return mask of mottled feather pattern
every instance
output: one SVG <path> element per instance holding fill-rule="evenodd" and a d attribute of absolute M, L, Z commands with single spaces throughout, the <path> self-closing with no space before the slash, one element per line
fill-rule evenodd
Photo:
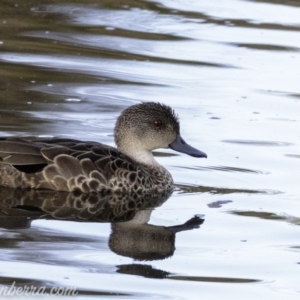
<path fill-rule="evenodd" d="M 133 105 L 125 109 L 117 119 L 114 131 L 114 137 L 117 148 L 90 141 L 79 141 L 74 139 L 10 138 L 4 137 L 0 139 L 0 185 L 18 188 L 46 189 L 50 190 L 70 192 L 77 194 L 99 193 L 105 195 L 109 193 L 139 195 L 150 193 L 162 193 L 166 190 L 173 190 L 173 182 L 171 174 L 156 162 L 152 154 L 152 150 L 163 148 L 169 148 L 196 157 L 206 157 L 206 154 L 192 147 L 185 142 L 180 135 L 180 124 L 177 116 L 172 108 L 160 103 L 148 102 Z"/>
<path fill-rule="evenodd" d="M 19 162 L 18 156 L 9 155 L 11 149 L 7 149 L 7 144 L 12 148 L 14 140 L 10 138 L 10 142 L 2 144 L 1 161 L 1 185 L 37 189 L 47 189 L 70 192 L 91 193 L 111 193 L 109 192 L 122 193 L 129 192 L 141 194 L 146 190 L 163 190 L 166 188 L 172 188 L 173 182 L 166 170 L 162 168 L 159 171 L 155 168 L 136 163 L 128 156 L 120 152 L 116 149 L 99 143 L 91 142 L 84 143 L 76 140 L 67 140 L 53 139 L 49 140 L 41 139 L 34 140 L 36 147 L 30 147 L 29 145 L 32 141 L 18 139 L 17 146 L 26 150 L 25 160 L 22 163 L 22 169 Z M 31 167 L 39 165 L 43 168 L 40 172 L 32 173 L 30 171 Z M 9 164 L 6 164 L 7 154 L 10 158 Z M 17 177 L 19 184 L 12 184 L 12 182 L 16 182 Z M 6 156 L 4 157 L 3 147 L 6 151 Z M 26 167 L 30 170 L 26 173 Z M 37 156 L 37 148 L 39 152 Z"/>

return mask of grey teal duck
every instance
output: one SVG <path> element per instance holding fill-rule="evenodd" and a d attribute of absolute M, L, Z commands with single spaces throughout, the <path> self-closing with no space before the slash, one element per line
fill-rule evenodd
<path fill-rule="evenodd" d="M 173 189 L 173 180 L 170 173 L 153 158 L 152 150 L 160 148 L 169 148 L 196 157 L 206 157 L 206 154 L 188 145 L 180 135 L 180 127 L 178 118 L 170 107 L 160 103 L 149 102 L 131 106 L 124 110 L 117 120 L 114 131 L 116 148 L 96 142 L 82 141 L 71 139 L 42 139 L 18 138 L 8 137 L 0 138 L 0 185 L 14 188 L 31 189 L 45 189 L 57 191 L 88 193 L 131 193 L 135 194 L 156 193 L 162 193 Z"/>

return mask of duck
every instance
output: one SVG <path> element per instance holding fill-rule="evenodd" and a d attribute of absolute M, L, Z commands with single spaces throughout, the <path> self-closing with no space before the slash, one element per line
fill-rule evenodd
<path fill-rule="evenodd" d="M 174 182 L 169 171 L 157 162 L 154 157 L 152 151 L 161 148 L 166 148 L 198 158 L 208 157 L 205 153 L 191 146 L 181 137 L 179 118 L 171 107 L 157 102 L 144 102 L 127 107 L 117 119 L 114 130 L 115 147 L 92 141 L 82 141 L 74 139 L 50 138 L 32 138 L 0 137 L 0 185 L 12 188 L 27 189 L 41 189 L 78 193 L 122 194 L 126 193 L 140 195 L 152 193 L 158 194 L 173 190 Z"/>

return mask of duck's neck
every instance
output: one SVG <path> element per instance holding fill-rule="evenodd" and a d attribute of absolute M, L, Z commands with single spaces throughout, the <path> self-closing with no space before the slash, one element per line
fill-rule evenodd
<path fill-rule="evenodd" d="M 139 162 L 139 163 L 151 166 L 160 166 L 156 160 L 155 160 L 151 150 L 142 150 L 133 149 L 118 147 L 118 151 L 119 150 L 129 156 L 135 161 Z"/>
<path fill-rule="evenodd" d="M 139 162 L 140 163 L 145 164 L 150 166 L 154 166 L 156 167 L 160 166 L 156 160 L 155 159 L 151 151 L 140 151 L 135 153 L 131 156 L 134 160 Z"/>
<path fill-rule="evenodd" d="M 152 151 L 138 151 L 140 152 L 136 152 L 133 156 L 133 160 L 134 159 L 139 162 L 147 165 L 154 166 L 160 166 L 156 160 L 155 159 L 153 155 Z"/>

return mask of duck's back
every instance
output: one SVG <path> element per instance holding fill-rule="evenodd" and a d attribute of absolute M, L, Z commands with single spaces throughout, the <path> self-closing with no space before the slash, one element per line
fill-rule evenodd
<path fill-rule="evenodd" d="M 72 139 L 30 139 L 0 138 L 0 185 L 18 188 L 49 189 L 59 191 L 91 193 L 92 192 L 101 193 L 114 192 L 124 193 L 128 192 L 133 193 L 141 193 L 152 190 L 171 189 L 173 184 L 172 178 L 168 172 L 163 168 L 157 168 L 148 166 L 138 163 L 128 156 L 114 148 L 97 142 L 84 142 Z"/>

